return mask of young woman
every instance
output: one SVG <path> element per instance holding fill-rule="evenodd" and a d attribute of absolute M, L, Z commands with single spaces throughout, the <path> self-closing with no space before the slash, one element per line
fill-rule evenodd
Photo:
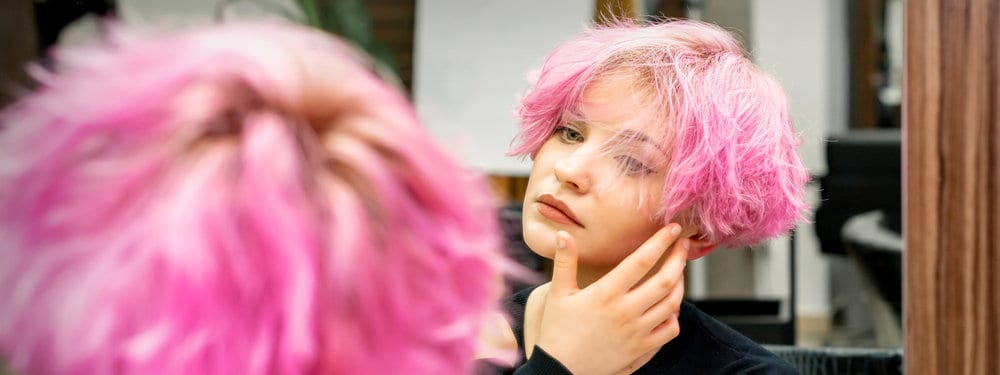
<path fill-rule="evenodd" d="M 546 60 L 518 111 L 522 123 L 514 155 L 528 155 L 533 161 L 523 212 L 524 239 L 532 250 L 555 261 L 552 282 L 515 294 L 508 307 L 518 344 L 527 358 L 516 373 L 570 372 L 576 374 L 645 373 L 715 374 L 720 373 L 795 373 L 793 369 L 765 349 L 682 301 L 684 262 L 707 255 L 717 247 L 736 248 L 782 234 L 804 216 L 804 186 L 809 178 L 796 151 L 799 141 L 790 122 L 784 92 L 777 82 L 752 64 L 736 40 L 720 27 L 694 21 L 674 21 L 642 26 L 624 23 L 589 29 L 583 35 L 558 47 Z"/>
<path fill-rule="evenodd" d="M 403 94 L 378 80 L 366 59 L 329 35 L 298 26 L 268 23 L 214 26 L 163 36 L 118 32 L 104 45 L 58 52 L 54 70 L 35 69 L 41 87 L 0 113 L 0 301 L 0 358 L 17 374 L 469 374 L 482 320 L 492 316 L 499 296 L 500 243 L 493 200 L 483 180 L 467 173 L 432 141 Z"/>

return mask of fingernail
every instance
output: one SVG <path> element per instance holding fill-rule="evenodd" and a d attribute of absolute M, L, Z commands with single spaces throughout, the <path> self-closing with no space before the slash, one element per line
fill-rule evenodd
<path fill-rule="evenodd" d="M 670 232 L 672 236 L 676 236 L 680 235 L 681 231 L 682 230 L 680 225 L 678 225 L 674 224 Z"/>
<path fill-rule="evenodd" d="M 690 250 L 690 239 L 685 238 L 685 239 L 682 240 L 682 245 L 685 250 Z"/>
<path fill-rule="evenodd" d="M 564 249 L 565 247 L 565 241 L 557 232 L 556 244 L 559 249 Z"/>

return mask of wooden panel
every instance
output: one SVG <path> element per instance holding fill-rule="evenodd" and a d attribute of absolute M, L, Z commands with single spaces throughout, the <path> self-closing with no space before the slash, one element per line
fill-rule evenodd
<path fill-rule="evenodd" d="M 0 6 L 0 47 L 0 71 L 0 108 L 12 101 L 21 93 L 29 90 L 34 86 L 25 71 L 26 64 L 38 57 L 37 51 L 38 47 L 34 8 L 34 2 L 24 1 L 4 1 Z"/>
<path fill-rule="evenodd" d="M 906 367 L 907 374 L 995 374 L 1000 368 L 1000 259 L 1000 127 L 1000 99 L 996 90 L 1000 82 L 1000 23 L 1000 0 L 907 0 L 906 5 L 906 64 L 904 110 L 904 157 L 906 265 L 905 287 Z"/>
<path fill-rule="evenodd" d="M 661 16 L 672 18 L 687 18 L 687 8 L 684 0 L 661 0 L 659 12 Z"/>
<path fill-rule="evenodd" d="M 880 40 L 875 26 L 881 24 L 882 10 L 884 6 L 884 0 L 852 0 L 850 4 L 851 25 L 850 30 L 851 43 L 850 88 L 850 128 L 872 128 L 877 126 L 877 92 L 873 80 L 879 72 Z"/>
<path fill-rule="evenodd" d="M 594 18 L 595 22 L 600 23 L 610 19 L 637 19 L 638 14 L 635 8 L 633 0 L 595 0 L 595 11 Z"/>
<path fill-rule="evenodd" d="M 415 14 L 415 0 L 366 0 L 365 5 L 372 20 L 372 36 L 380 44 L 389 50 L 399 70 L 400 79 L 408 91 L 412 90 L 413 55 Z"/>
<path fill-rule="evenodd" d="M 528 176 L 514 176 L 492 175 L 490 177 L 493 190 L 498 199 L 502 202 L 523 202 L 528 180 Z"/>

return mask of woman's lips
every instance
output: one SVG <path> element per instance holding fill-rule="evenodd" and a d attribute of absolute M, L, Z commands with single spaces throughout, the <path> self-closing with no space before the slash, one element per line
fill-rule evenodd
<path fill-rule="evenodd" d="M 571 209 L 563 202 L 550 195 L 547 194 L 540 197 L 537 201 L 536 209 L 540 214 L 551 221 L 567 225 L 573 225 L 581 227 L 585 227 L 575 218 L 575 216 Z"/>

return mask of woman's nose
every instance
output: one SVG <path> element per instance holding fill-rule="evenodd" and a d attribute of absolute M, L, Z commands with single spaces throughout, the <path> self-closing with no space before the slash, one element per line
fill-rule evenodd
<path fill-rule="evenodd" d="M 592 185 L 592 183 L 589 165 L 590 158 L 584 155 L 577 155 L 573 154 L 563 158 L 555 163 L 554 171 L 557 179 L 562 184 L 577 193 L 582 194 L 588 192 Z"/>

